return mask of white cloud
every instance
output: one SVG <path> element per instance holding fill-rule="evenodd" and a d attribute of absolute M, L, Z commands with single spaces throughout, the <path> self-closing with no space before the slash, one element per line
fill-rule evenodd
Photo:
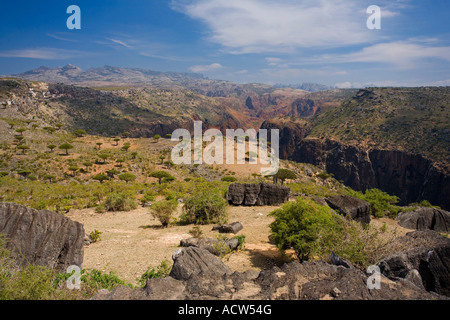
<path fill-rule="evenodd" d="M 129 44 L 124 41 L 116 39 L 109 38 L 105 38 L 108 40 L 114 42 L 112 43 L 118 44 L 129 49 L 134 49 L 134 47 L 133 46 Z"/>
<path fill-rule="evenodd" d="M 87 53 L 80 51 L 74 50 L 70 50 L 55 48 L 51 48 L 43 47 L 45 48 L 25 49 L 0 51 L 0 57 L 15 58 L 29 58 L 33 59 L 56 60 L 60 60 L 78 57 L 81 55 L 85 55 Z"/>
<path fill-rule="evenodd" d="M 399 42 L 382 43 L 367 47 L 357 52 L 339 56 L 330 57 L 330 60 L 336 60 L 336 62 L 352 62 L 384 63 L 407 69 L 410 68 L 416 68 L 418 63 L 431 59 L 437 59 L 450 61 L 450 47 L 433 47 L 407 41 L 397 41 Z"/>
<path fill-rule="evenodd" d="M 359 44 L 374 40 L 374 34 L 367 29 L 365 21 L 368 15 L 360 9 L 365 9 L 363 4 L 356 0 L 306 0 L 302 1 L 288 0 L 282 1 L 260 0 L 192 0 L 188 1 L 177 0 L 173 2 L 173 8 L 184 13 L 192 18 L 203 21 L 209 29 L 208 39 L 222 45 L 230 52 L 235 53 L 278 52 L 290 52 L 296 48 L 319 47 L 339 47 L 345 45 Z M 395 15 L 389 11 L 388 15 Z"/>
<path fill-rule="evenodd" d="M 197 73 L 214 71 L 225 68 L 219 63 L 213 63 L 209 65 L 199 65 L 193 66 L 189 68 L 191 71 Z"/>

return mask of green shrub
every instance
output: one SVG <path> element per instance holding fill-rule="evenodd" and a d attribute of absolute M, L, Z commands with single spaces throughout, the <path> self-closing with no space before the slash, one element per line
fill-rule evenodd
<path fill-rule="evenodd" d="M 137 204 L 129 195 L 122 193 L 112 193 L 108 195 L 103 204 L 107 212 L 108 211 L 129 211 L 137 208 Z"/>
<path fill-rule="evenodd" d="M 152 204 L 151 208 L 150 206 L 150 211 L 153 217 L 158 219 L 161 223 L 163 227 L 167 227 L 170 223 L 172 219 L 173 214 L 176 209 L 178 205 L 178 202 L 174 200 L 163 200 Z"/>
<path fill-rule="evenodd" d="M 193 237 L 199 239 L 203 238 L 203 232 L 199 226 L 194 226 L 190 231 L 189 229 L 189 234 Z"/>
<path fill-rule="evenodd" d="M 163 278 L 169 276 L 171 269 L 172 266 L 168 259 L 164 259 L 156 269 L 155 268 L 149 269 L 142 274 L 140 278 L 137 279 L 139 284 L 143 287 L 146 285 L 148 279 L 159 278 Z"/>
<path fill-rule="evenodd" d="M 226 223 L 228 218 L 225 210 L 227 203 L 223 197 L 219 194 L 211 191 L 209 192 L 200 192 L 193 195 L 185 199 L 184 204 L 183 210 L 185 214 L 185 219 L 187 223 L 203 224 L 222 223 Z"/>
<path fill-rule="evenodd" d="M 330 210 L 325 206 L 321 206 L 310 200 L 304 200 L 299 198 L 294 202 L 287 202 L 280 208 L 270 213 L 270 216 L 276 219 L 270 224 L 271 232 L 271 238 L 279 248 L 283 250 L 292 248 L 300 261 L 308 260 L 314 256 L 320 254 L 320 249 L 326 245 L 330 238 L 333 229 L 336 228 L 336 223 Z"/>
<path fill-rule="evenodd" d="M 90 291 L 97 291 L 103 289 L 111 290 L 116 287 L 120 285 L 126 285 L 125 281 L 120 279 L 114 272 L 104 273 L 96 269 L 88 270 L 83 269 L 81 272 L 81 280 L 84 284 L 86 286 L 92 290 Z"/>
<path fill-rule="evenodd" d="M 233 182 L 237 181 L 237 178 L 230 176 L 224 176 L 226 177 L 222 177 L 221 180 L 221 181 L 228 182 Z"/>
<path fill-rule="evenodd" d="M 90 233 L 89 236 L 90 240 L 95 243 L 96 242 L 100 241 L 101 240 L 101 236 L 102 232 L 101 232 L 96 229 Z"/>
<path fill-rule="evenodd" d="M 245 240 L 246 236 L 244 235 L 240 235 L 232 237 L 238 240 L 238 249 L 242 249 L 241 250 L 244 248 Z"/>
<path fill-rule="evenodd" d="M 395 205 L 400 199 L 396 196 L 392 196 L 387 193 L 375 188 L 366 190 L 364 194 L 361 192 L 351 192 L 351 195 L 366 201 L 370 203 L 371 209 L 371 213 L 374 217 L 379 218 L 389 215 L 391 217 L 396 217 L 402 209 L 401 207 Z"/>

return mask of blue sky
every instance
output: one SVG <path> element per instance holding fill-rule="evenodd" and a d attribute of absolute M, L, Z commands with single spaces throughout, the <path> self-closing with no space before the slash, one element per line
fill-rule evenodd
<path fill-rule="evenodd" d="M 264 0 L 100 0 L 90 1 L 78 0 L 60 1 L 9 1 L 2 3 L 0 26 L 0 74 L 20 73 L 40 66 L 57 67 L 70 63 L 85 69 L 107 65 L 149 69 L 161 71 L 198 72 L 212 79 L 221 79 L 239 82 L 290 83 L 314 82 L 341 87 L 357 87 L 366 85 L 395 86 L 450 85 L 450 1 L 446 0 L 286 0 L 282 1 Z M 81 9 L 81 30 L 69 30 L 66 25 L 68 5 L 77 4 Z M 371 4 L 381 7 L 381 30 L 369 30 L 365 24 L 370 15 L 366 11 Z"/>

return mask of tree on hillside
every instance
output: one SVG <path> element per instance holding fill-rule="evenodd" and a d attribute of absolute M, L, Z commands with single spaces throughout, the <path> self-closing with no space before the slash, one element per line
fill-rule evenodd
<path fill-rule="evenodd" d="M 154 142 L 158 142 L 161 137 L 159 134 L 155 134 L 153 137 L 153 139 L 156 141 Z"/>
<path fill-rule="evenodd" d="M 110 179 L 109 178 L 107 175 L 100 173 L 95 175 L 91 178 L 95 180 L 100 181 L 100 183 L 104 183 L 102 182 Z"/>
<path fill-rule="evenodd" d="M 279 169 L 277 173 L 273 176 L 274 182 L 275 183 L 277 183 L 278 179 L 281 180 L 281 184 L 283 185 L 285 180 L 288 179 L 296 179 L 296 175 L 293 171 L 286 169 Z"/>
<path fill-rule="evenodd" d="M 74 146 L 68 143 L 65 143 L 61 145 L 60 144 L 59 149 L 64 150 L 66 151 L 66 155 L 70 155 L 69 154 L 68 150 L 71 149 L 75 148 L 74 147 Z"/>
<path fill-rule="evenodd" d="M 151 173 L 150 173 L 149 177 L 153 177 L 158 179 L 159 183 L 160 184 L 161 184 L 163 179 L 166 178 L 172 178 L 174 177 L 167 172 L 165 171 L 155 171 Z"/>
<path fill-rule="evenodd" d="M 116 142 L 115 146 L 118 146 L 118 142 L 122 139 L 118 138 L 113 139 L 113 141 Z"/>
<path fill-rule="evenodd" d="M 76 130 L 73 132 L 75 136 L 80 137 L 82 137 L 86 135 L 86 131 L 82 129 L 77 129 L 79 130 Z"/>
<path fill-rule="evenodd" d="M 134 174 L 130 173 L 124 173 L 120 175 L 119 174 L 118 178 L 123 181 L 125 181 L 128 185 L 128 182 L 133 181 L 137 178 L 136 177 Z"/>
<path fill-rule="evenodd" d="M 73 175 L 73 177 L 75 177 L 76 171 L 79 170 L 79 167 L 74 165 L 72 166 L 71 166 L 67 169 L 71 171 L 72 171 Z"/>
<path fill-rule="evenodd" d="M 43 176 L 43 179 L 48 180 L 51 184 L 53 180 L 56 179 L 56 176 L 51 174 L 47 174 Z"/>
<path fill-rule="evenodd" d="M 25 151 L 30 149 L 30 147 L 24 144 L 22 144 L 18 146 L 17 145 L 17 149 L 22 150 L 22 154 L 25 154 Z"/>
<path fill-rule="evenodd" d="M 104 164 L 106 163 L 106 159 L 110 156 L 108 154 L 102 153 L 98 155 L 103 161 L 102 163 Z"/>
<path fill-rule="evenodd" d="M 98 146 L 98 150 L 102 149 L 101 148 L 101 145 L 104 143 L 101 142 L 97 142 L 96 145 Z"/>
<path fill-rule="evenodd" d="M 58 146 L 51 144 L 46 147 L 50 149 L 50 152 L 54 152 L 52 151 Z"/>
<path fill-rule="evenodd" d="M 19 128 L 15 130 L 18 134 L 19 133 L 20 136 L 23 136 L 23 132 L 27 131 L 27 129 L 25 128 Z"/>

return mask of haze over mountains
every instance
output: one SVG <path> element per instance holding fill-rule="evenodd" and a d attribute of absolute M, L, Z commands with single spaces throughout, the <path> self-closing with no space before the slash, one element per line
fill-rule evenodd
<path fill-rule="evenodd" d="M 222 95 L 228 95 L 231 93 L 241 93 L 236 88 L 246 91 L 246 89 L 257 90 L 261 93 L 275 89 L 286 88 L 298 89 L 310 92 L 314 92 L 335 89 L 328 86 L 312 83 L 306 83 L 290 85 L 278 84 L 273 86 L 262 84 L 238 84 L 227 81 L 209 79 L 198 73 L 164 72 L 148 70 L 139 68 L 124 68 L 109 66 L 91 68 L 85 71 L 78 67 L 70 64 L 61 67 L 51 68 L 44 66 L 23 73 L 10 75 L 11 76 L 34 81 L 40 81 L 52 83 L 60 83 L 84 86 L 148 86 L 162 88 L 183 88 L 195 90 L 198 92 L 203 88 L 204 94 L 211 96 L 212 92 L 205 91 L 205 88 L 210 88 L 216 86 L 227 87 L 231 90 L 225 90 L 215 94 Z"/>

